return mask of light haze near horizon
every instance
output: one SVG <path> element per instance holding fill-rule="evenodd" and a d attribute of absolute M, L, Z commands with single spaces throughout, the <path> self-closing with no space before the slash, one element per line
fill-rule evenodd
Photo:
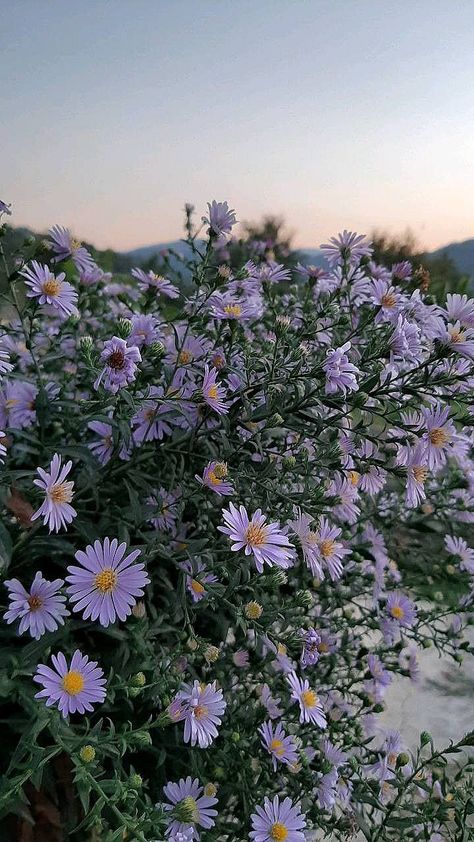
<path fill-rule="evenodd" d="M 468 0 L 383 0 L 257 0 L 172 0 L 93 0 L 16 0 L 15 4 L 1 0 L 2 151 L 0 155 L 0 198 L 13 204 L 12 223 L 42 230 L 57 222 L 71 227 L 76 235 L 101 247 L 122 250 L 181 237 L 184 202 L 194 203 L 199 218 L 211 199 L 228 200 L 240 220 L 258 221 L 264 213 L 281 214 L 295 233 L 295 246 L 315 247 L 344 227 L 367 233 L 376 228 L 399 233 L 410 227 L 423 247 L 432 248 L 474 236 L 474 4 Z"/>

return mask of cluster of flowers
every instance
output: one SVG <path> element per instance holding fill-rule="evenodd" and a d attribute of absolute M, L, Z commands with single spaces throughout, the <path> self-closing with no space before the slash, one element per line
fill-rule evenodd
<path fill-rule="evenodd" d="M 164 255 L 158 272 L 136 268 L 129 277 L 111 278 L 67 229 L 55 225 L 45 241 L 31 242 L 9 270 L 0 340 L 0 484 L 5 517 L 0 533 L 4 569 L 3 616 L 10 721 L 5 740 L 24 740 L 8 771 L 11 812 L 17 811 L 22 786 L 60 750 L 70 756 L 82 806 L 77 825 L 130 832 L 139 840 L 250 839 L 260 842 L 303 842 L 316 827 L 341 839 L 358 828 L 367 840 L 399 838 L 440 840 L 452 837 L 468 809 L 462 779 L 442 771 L 428 734 L 417 753 L 408 753 L 399 733 L 384 728 L 379 718 L 395 673 L 419 680 L 418 652 L 432 644 L 458 662 L 469 644 L 463 637 L 474 599 L 474 550 L 467 541 L 474 518 L 474 300 L 456 293 L 439 304 L 420 290 L 417 275 L 408 261 L 386 268 L 374 262 L 367 238 L 345 231 L 321 247 L 326 267 L 277 262 L 278 243 L 239 242 L 248 259 L 235 266 L 234 210 L 213 200 L 203 221 L 206 239 L 199 239 L 188 207 L 186 255 Z"/>

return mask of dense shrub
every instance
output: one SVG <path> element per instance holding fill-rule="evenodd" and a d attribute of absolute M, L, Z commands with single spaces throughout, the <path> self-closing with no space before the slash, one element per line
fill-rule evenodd
<path fill-rule="evenodd" d="M 456 766 L 460 748 L 473 744 L 470 736 L 440 752 L 426 732 L 414 753 L 379 720 L 395 674 L 418 681 L 417 650 L 431 645 L 458 662 L 469 645 L 462 638 L 471 607 L 474 553 L 465 539 L 474 518 L 473 412 L 474 300 L 451 294 L 444 308 L 425 296 L 408 262 L 385 268 L 372 262 L 370 242 L 347 231 L 323 247 L 331 270 L 277 263 L 268 244 L 250 238 L 232 250 L 227 246 L 236 218 L 226 203 L 212 203 L 199 232 L 187 207 L 187 243 L 192 255 L 173 278 L 165 255 L 166 277 L 136 269 L 126 279 L 107 276 L 65 228 L 53 227 L 46 243 L 30 239 L 7 272 L 0 356 L 1 498 L 2 602 L 3 799 L 4 839 L 29 823 L 46 821 L 76 840 L 242 840 L 299 842 L 315 830 L 342 840 L 359 831 L 367 839 L 461 839 L 472 811 L 469 756 Z M 191 294 L 178 280 L 193 277 Z M 428 576 L 440 593 L 425 588 Z"/>

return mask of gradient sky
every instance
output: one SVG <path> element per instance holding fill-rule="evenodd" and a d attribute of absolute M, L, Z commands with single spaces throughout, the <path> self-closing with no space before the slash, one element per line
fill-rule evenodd
<path fill-rule="evenodd" d="M 314 247 L 343 226 L 365 232 L 379 226 L 399 233 L 409 226 L 427 248 L 474 236 L 474 2 L 468 0 L 183 0 L 0 0 L 0 64 L 1 92 L 0 197 L 15 206 L 12 222 L 42 229 L 57 222 L 70 226 L 76 235 L 98 245 L 120 250 L 181 237 L 182 207 L 189 200 L 202 215 L 207 199 L 228 199 L 240 219 L 257 220 L 265 212 L 283 214 L 296 233 L 295 245 Z"/>

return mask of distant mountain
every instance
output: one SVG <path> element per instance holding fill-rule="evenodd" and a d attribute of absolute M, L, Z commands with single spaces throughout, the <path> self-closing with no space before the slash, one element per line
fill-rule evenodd
<path fill-rule="evenodd" d="M 446 254 L 453 262 L 458 270 L 465 275 L 468 275 L 474 279 L 474 239 L 470 239 L 461 242 L 449 244 L 431 253 L 431 257 L 441 257 Z"/>
<path fill-rule="evenodd" d="M 173 251 L 181 255 L 186 258 L 190 257 L 192 253 L 191 248 L 184 242 L 180 240 L 177 240 L 168 242 L 139 247 L 124 253 L 128 257 L 133 261 L 142 262 L 147 261 L 156 256 L 161 256 L 164 252 Z M 196 244 L 198 248 L 202 241 L 198 241 Z"/>

